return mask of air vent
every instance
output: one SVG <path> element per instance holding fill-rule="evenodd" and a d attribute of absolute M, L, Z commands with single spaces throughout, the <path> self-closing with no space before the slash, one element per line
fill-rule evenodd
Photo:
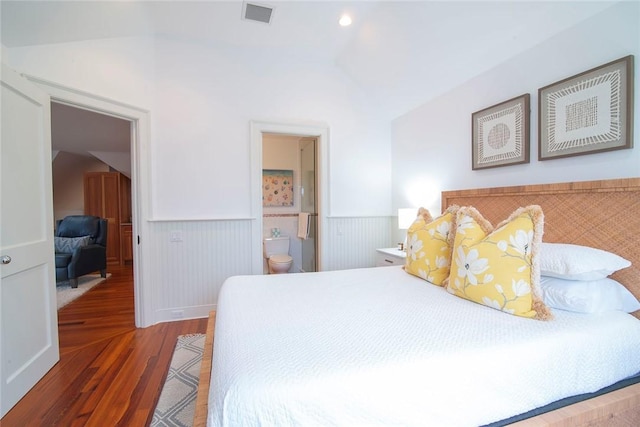
<path fill-rule="evenodd" d="M 270 24 L 274 8 L 269 6 L 264 5 L 260 5 L 253 3 L 243 2 L 243 19 L 250 20 L 268 24 Z"/>

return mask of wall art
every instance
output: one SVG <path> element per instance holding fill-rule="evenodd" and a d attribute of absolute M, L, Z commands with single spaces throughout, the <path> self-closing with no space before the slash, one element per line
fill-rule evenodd
<path fill-rule="evenodd" d="M 526 163 L 529 163 L 529 155 L 530 149 L 529 142 L 530 94 L 525 94 L 515 98 L 505 101 L 472 114 L 472 170 Z"/>
<path fill-rule="evenodd" d="M 263 192 L 263 207 L 291 207 L 294 205 L 293 194 L 293 170 L 283 170 L 263 169 L 263 178 L 262 182 Z"/>
<path fill-rule="evenodd" d="M 632 148 L 633 96 L 633 56 L 630 55 L 557 82 L 539 89 L 538 106 L 538 159 L 544 160 L 628 148 Z"/>

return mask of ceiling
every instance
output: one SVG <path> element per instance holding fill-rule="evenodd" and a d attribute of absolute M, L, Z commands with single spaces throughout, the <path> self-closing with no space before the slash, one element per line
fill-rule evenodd
<path fill-rule="evenodd" d="M 305 57 L 337 65 L 383 109 L 380 113 L 390 120 L 449 90 L 521 52 L 613 5 L 614 1 L 412 1 L 278 1 L 260 0 L 254 3 L 274 7 L 272 22 L 267 25 L 242 19 L 242 1 L 13 1 L 1 0 L 0 5 L 1 32 L 0 40 L 7 48 L 105 38 L 139 36 L 161 36 L 218 47 L 232 47 L 239 50 L 271 49 L 282 55 Z M 92 126 L 82 130 L 63 124 L 59 128 L 70 133 L 63 138 L 66 144 L 80 140 L 88 144 L 101 142 L 93 121 Z M 340 15 L 347 12 L 353 17 L 353 25 L 341 28 L 337 22 Z M 71 111 L 63 111 L 60 115 L 72 120 Z"/>
<path fill-rule="evenodd" d="M 129 152 L 131 133 L 129 121 L 54 102 L 51 107 L 51 133 L 53 150 L 82 155 L 89 153 L 120 152 Z"/>

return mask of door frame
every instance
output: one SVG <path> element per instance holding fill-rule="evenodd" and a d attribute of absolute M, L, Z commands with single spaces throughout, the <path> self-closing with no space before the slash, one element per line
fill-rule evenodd
<path fill-rule="evenodd" d="M 264 133 L 290 135 L 304 137 L 313 137 L 317 139 L 317 170 L 316 168 L 318 203 L 317 210 L 318 216 L 317 271 L 323 271 L 328 258 L 326 240 L 328 231 L 327 220 L 329 211 L 328 182 L 328 162 L 329 128 L 325 126 L 315 126 L 257 121 L 250 121 L 251 145 L 251 217 L 252 221 L 251 234 L 251 256 L 252 274 L 263 274 L 263 253 L 262 249 L 263 231 L 262 182 L 262 138 Z"/>
<path fill-rule="evenodd" d="M 131 176 L 132 186 L 131 197 L 133 218 L 132 223 L 134 242 L 133 255 L 134 287 L 135 326 L 140 328 L 153 325 L 151 292 L 146 285 L 151 282 L 147 277 L 147 271 L 145 267 L 148 263 L 146 251 L 142 251 L 140 236 L 148 236 L 148 225 L 145 219 L 149 217 L 150 210 L 150 198 L 149 160 L 148 156 L 150 143 L 150 114 L 148 110 L 89 93 L 30 75 L 24 74 L 23 76 L 47 92 L 51 96 L 51 101 L 94 112 L 126 120 L 131 122 Z"/>

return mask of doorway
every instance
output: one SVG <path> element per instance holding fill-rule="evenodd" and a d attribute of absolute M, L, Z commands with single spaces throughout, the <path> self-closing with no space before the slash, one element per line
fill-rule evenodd
<path fill-rule="evenodd" d="M 263 135 L 268 134 L 277 134 L 297 137 L 299 141 L 309 138 L 315 141 L 315 165 L 313 197 L 315 208 L 310 233 L 314 233 L 313 252 L 316 256 L 312 258 L 315 263 L 314 271 L 323 271 L 327 258 L 327 219 L 329 211 L 328 194 L 328 155 L 329 127 L 284 124 L 280 123 L 251 122 L 251 174 L 252 250 L 251 257 L 253 274 L 263 274 L 264 263 L 262 246 L 263 238 L 268 230 L 264 230 L 263 221 L 263 193 L 262 189 L 263 169 Z M 307 239 L 307 244 L 311 244 L 311 240 Z M 307 254 L 312 253 L 308 247 Z"/>
<path fill-rule="evenodd" d="M 132 264 L 132 253 L 131 226 L 132 218 L 131 187 L 131 121 L 56 102 L 51 102 L 51 124 L 53 203 L 54 222 L 70 215 L 95 215 L 106 219 L 108 223 L 107 232 L 107 261 L 110 266 Z M 104 192 L 95 188 L 107 178 L 111 184 Z M 98 200 L 91 196 L 99 196 Z"/>
<path fill-rule="evenodd" d="M 140 246 L 141 236 L 147 235 L 148 225 L 143 219 L 148 217 L 147 195 L 149 186 L 149 160 L 142 154 L 146 152 L 150 139 L 150 125 L 149 112 L 140 108 L 64 86 L 28 75 L 23 75 L 30 81 L 38 86 L 50 95 L 51 101 L 125 120 L 130 123 L 130 160 L 131 170 L 132 238 L 134 242 L 132 255 L 133 261 L 135 321 L 136 327 L 143 328 L 154 324 L 152 301 L 150 297 L 152 291 L 146 289 L 146 285 L 150 281 L 146 278 L 145 261 L 145 255 Z"/>
<path fill-rule="evenodd" d="M 266 237 L 277 235 L 288 240 L 289 248 L 287 255 L 291 256 L 292 261 L 288 271 L 292 273 L 305 272 L 313 272 L 317 270 L 317 190 L 316 160 L 317 156 L 317 141 L 315 137 L 268 133 L 263 133 L 262 140 L 263 153 L 262 160 L 263 185 L 262 189 L 263 217 L 263 229 Z M 263 270 L 267 274 L 266 259 Z"/>

